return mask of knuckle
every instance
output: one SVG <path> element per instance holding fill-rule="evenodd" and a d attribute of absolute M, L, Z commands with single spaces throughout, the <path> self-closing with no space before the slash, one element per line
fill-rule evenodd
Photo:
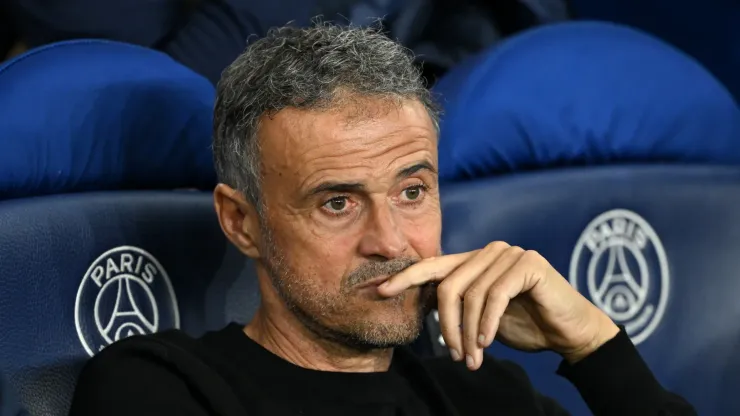
<path fill-rule="evenodd" d="M 512 246 L 508 248 L 508 251 L 513 255 L 520 255 L 524 253 L 525 253 L 525 249 L 521 248 L 523 247 L 516 246 Z"/>
<path fill-rule="evenodd" d="M 506 296 L 499 284 L 494 284 L 487 290 L 488 303 L 493 303 L 503 301 Z"/>
<path fill-rule="evenodd" d="M 522 255 L 522 260 L 528 262 L 540 264 L 544 259 L 540 254 L 540 253 L 534 250 L 526 250 Z"/>
<path fill-rule="evenodd" d="M 464 295 L 464 302 L 469 304 L 472 303 L 476 303 L 481 301 L 485 294 L 485 291 L 475 286 L 468 289 Z"/>
<path fill-rule="evenodd" d="M 445 280 L 440 283 L 437 287 L 437 294 L 438 298 L 443 299 L 445 299 L 454 294 L 454 286 L 447 280 Z"/>
<path fill-rule="evenodd" d="M 486 251 L 493 252 L 497 251 L 504 250 L 510 247 L 511 246 L 507 243 L 502 241 L 496 241 L 488 243 L 485 247 Z"/>

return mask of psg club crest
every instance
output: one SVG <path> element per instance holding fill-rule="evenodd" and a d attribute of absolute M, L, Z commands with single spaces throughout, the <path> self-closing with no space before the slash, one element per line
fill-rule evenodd
<path fill-rule="evenodd" d="M 667 257 L 658 235 L 646 220 L 634 212 L 622 209 L 616 209 L 601 214 L 588 224 L 578 240 L 571 258 L 569 276 L 570 284 L 606 313 L 618 324 L 623 325 L 635 345 L 639 344 L 648 338 L 660 324 L 667 306 L 670 290 L 670 276 Z"/>
<path fill-rule="evenodd" d="M 168 329 L 179 328 L 179 315 L 176 297 L 167 273 L 159 262 L 148 252 L 137 247 L 122 246 L 110 250 L 98 257 L 89 268 L 83 278 L 78 289 L 75 305 L 75 320 L 77 332 L 83 348 L 92 356 L 114 342 L 129 336 L 149 334 Z"/>

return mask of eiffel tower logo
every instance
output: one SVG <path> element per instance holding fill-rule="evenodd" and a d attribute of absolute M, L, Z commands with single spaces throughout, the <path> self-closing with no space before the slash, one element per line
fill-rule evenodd
<path fill-rule="evenodd" d="M 119 340 L 135 335 L 149 334 L 166 329 L 179 328 L 180 323 L 177 299 L 171 282 L 167 273 L 158 260 L 147 251 L 135 246 L 119 246 L 104 252 L 93 261 L 82 278 L 76 296 L 74 310 L 75 327 L 82 347 L 91 357 L 107 346 Z"/>
<path fill-rule="evenodd" d="M 667 307 L 671 283 L 667 256 L 660 239 L 650 224 L 635 212 L 623 209 L 614 209 L 597 216 L 583 230 L 574 248 L 569 267 L 569 280 L 572 285 L 618 323 L 624 325 L 626 331 L 636 345 L 648 338 L 660 324 Z"/>
<path fill-rule="evenodd" d="M 108 281 L 101 290 L 98 299 L 105 293 L 112 290 L 116 290 L 115 301 L 110 316 L 103 326 L 98 300 L 95 310 L 95 317 L 99 332 L 106 342 L 110 343 L 129 336 L 156 332 L 159 319 L 156 301 L 148 285 L 139 278 L 131 275 L 123 274 Z M 152 311 L 151 319 L 147 318 L 140 305 L 141 299 L 149 302 L 148 309 Z M 138 291 L 143 296 L 135 297 L 134 291 Z"/>
<path fill-rule="evenodd" d="M 641 272 L 640 283 L 630 269 L 626 257 L 624 245 L 613 245 L 607 249 L 608 256 L 606 270 L 602 280 L 591 293 L 592 301 L 614 319 L 621 321 L 625 321 L 633 318 L 643 306 L 647 298 L 649 281 L 648 270 Z M 630 250 L 632 255 L 640 262 L 642 255 L 639 250 Z M 591 261 L 600 261 L 599 257 L 595 256 Z"/>

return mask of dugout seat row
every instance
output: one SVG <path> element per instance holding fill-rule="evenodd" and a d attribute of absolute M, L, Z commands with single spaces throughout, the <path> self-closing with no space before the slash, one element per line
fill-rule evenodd
<path fill-rule="evenodd" d="M 740 235 L 740 112 L 728 92 L 694 60 L 646 35 L 614 25 L 572 22 L 529 31 L 468 61 L 434 87 L 447 113 L 441 125 L 440 153 L 445 251 L 457 252 L 476 248 L 497 239 L 541 251 L 579 290 L 626 327 L 660 380 L 693 402 L 702 414 L 733 414 L 740 411 L 740 400 L 728 390 L 740 381 L 740 306 L 737 302 Z M 0 370 L 31 415 L 64 415 L 83 361 L 118 338 L 176 327 L 196 335 L 231 321 L 247 321 L 260 299 L 251 266 L 223 237 L 212 209 L 210 190 L 215 181 L 209 148 L 213 90 L 209 83 L 160 53 L 111 42 L 78 40 L 31 51 L 0 67 L 0 268 Z M 551 354 L 521 354 L 495 344 L 491 351 L 504 358 L 514 358 L 526 368 L 538 388 L 561 401 L 574 414 L 588 414 L 573 388 L 554 374 L 558 359 Z M 427 329 L 437 353 L 445 353 L 432 318 Z"/>

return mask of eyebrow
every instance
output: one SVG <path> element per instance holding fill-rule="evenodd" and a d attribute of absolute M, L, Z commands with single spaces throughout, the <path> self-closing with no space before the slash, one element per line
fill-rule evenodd
<path fill-rule="evenodd" d="M 326 181 L 310 189 L 308 193 L 309 196 L 315 195 L 328 192 L 341 193 L 352 193 L 361 191 L 366 188 L 363 183 L 355 182 L 342 182 Z M 432 173 L 437 174 L 436 170 L 432 164 L 428 161 L 424 161 L 402 169 L 397 173 L 396 178 L 398 180 L 409 177 L 420 171 L 426 170 Z"/>
<path fill-rule="evenodd" d="M 398 179 L 403 179 L 408 177 L 422 170 L 426 170 L 432 173 L 436 174 L 437 172 L 433 165 L 427 161 L 422 162 L 418 163 L 411 166 L 403 169 L 399 171 L 396 177 Z"/>

